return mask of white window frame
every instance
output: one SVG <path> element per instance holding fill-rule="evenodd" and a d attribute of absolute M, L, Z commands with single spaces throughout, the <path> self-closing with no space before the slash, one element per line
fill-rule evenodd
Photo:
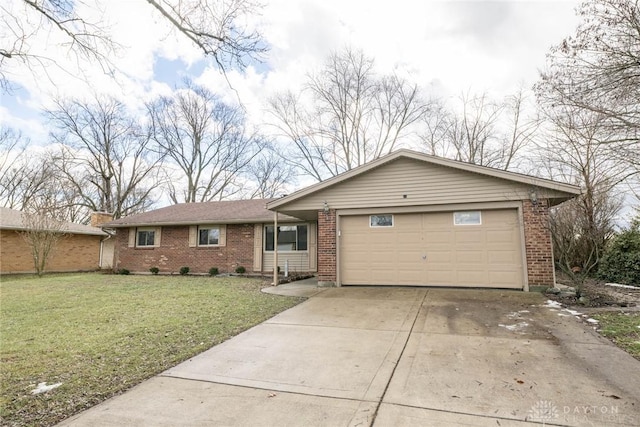
<path fill-rule="evenodd" d="M 219 226 L 206 225 L 202 226 L 198 226 L 197 228 L 196 235 L 196 243 L 198 247 L 214 247 L 221 246 L 220 242 L 221 240 L 221 227 Z M 203 230 L 211 230 L 214 229 L 218 231 L 217 243 L 213 244 L 202 244 L 200 241 L 200 232 Z"/>
<path fill-rule="evenodd" d="M 369 224 L 370 228 L 389 228 L 394 227 L 395 220 L 393 214 L 377 214 L 373 215 L 369 215 Z M 387 217 L 387 216 L 391 218 L 391 223 L 389 224 L 379 224 L 377 220 L 374 224 L 374 218 L 383 217 Z"/>
<path fill-rule="evenodd" d="M 154 227 L 139 227 L 137 228 L 136 229 L 136 233 L 135 237 L 136 247 L 143 248 L 152 248 L 157 246 L 156 243 L 158 237 L 157 234 L 157 229 Z M 153 243 L 149 245 L 150 244 L 140 244 L 140 232 L 153 232 Z"/>
<path fill-rule="evenodd" d="M 454 226 L 475 226 L 482 225 L 482 211 L 457 211 L 453 213 L 453 220 Z M 474 218 L 477 214 L 477 220 Z M 474 221 L 470 223 L 470 219 Z"/>

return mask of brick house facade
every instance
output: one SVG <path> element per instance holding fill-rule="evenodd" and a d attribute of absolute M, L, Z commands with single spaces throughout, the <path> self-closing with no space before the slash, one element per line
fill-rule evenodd
<path fill-rule="evenodd" d="M 129 228 L 118 229 L 116 236 L 116 269 L 122 268 L 137 272 L 148 272 L 151 267 L 158 267 L 161 273 L 176 273 L 183 267 L 189 267 L 191 273 L 208 273 L 212 267 L 218 268 L 220 272 L 234 272 L 236 268 L 241 266 L 250 271 L 254 263 L 254 226 L 250 224 L 229 224 L 226 228 L 227 237 L 225 246 L 209 247 L 189 247 L 189 226 L 162 226 L 161 246 L 157 247 L 142 248 L 128 246 L 129 234 Z"/>
<path fill-rule="evenodd" d="M 49 256 L 45 268 L 45 272 L 69 272 L 98 270 L 100 266 L 101 244 L 108 235 L 98 228 L 77 224 L 69 223 L 64 226 L 65 233 L 57 242 Z M 30 247 L 21 234 L 23 230 L 21 212 L 5 208 L 0 208 L 0 274 L 25 273 L 35 273 L 33 258 Z"/>

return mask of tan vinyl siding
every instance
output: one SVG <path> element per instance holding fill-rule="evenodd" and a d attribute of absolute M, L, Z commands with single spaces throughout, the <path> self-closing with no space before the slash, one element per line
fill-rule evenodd
<path fill-rule="evenodd" d="M 289 265 L 289 272 L 303 272 L 316 271 L 310 268 L 309 257 L 309 252 L 282 252 L 278 251 L 278 265 L 280 266 L 281 272 L 284 272 L 285 262 L 288 261 Z M 263 252 L 263 271 L 273 271 L 273 252 Z"/>
<path fill-rule="evenodd" d="M 561 194 L 549 189 L 541 189 L 516 182 L 433 164 L 428 165 L 415 159 L 401 158 L 370 171 L 282 206 L 278 210 L 283 211 L 320 210 L 326 200 L 331 209 L 365 208 L 397 206 L 435 205 L 457 203 L 471 203 L 493 201 L 507 201 L 528 199 L 530 190 L 537 190 L 539 199 Z"/>

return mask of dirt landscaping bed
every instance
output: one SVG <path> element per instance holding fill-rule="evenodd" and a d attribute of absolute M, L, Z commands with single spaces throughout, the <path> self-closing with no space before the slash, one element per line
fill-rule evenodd
<path fill-rule="evenodd" d="M 604 282 L 591 279 L 587 279 L 581 286 L 573 286 L 567 282 L 558 281 L 561 287 L 560 293 L 546 292 L 551 298 L 567 306 L 581 307 L 590 309 L 594 308 L 605 309 L 610 309 L 614 311 L 624 308 L 630 311 L 635 311 L 640 310 L 640 287 L 613 286 Z"/>

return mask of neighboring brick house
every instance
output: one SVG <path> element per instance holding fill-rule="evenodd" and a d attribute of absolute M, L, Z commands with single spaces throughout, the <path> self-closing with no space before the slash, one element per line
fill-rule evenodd
<path fill-rule="evenodd" d="M 117 228 L 116 267 L 143 272 L 154 266 L 165 272 L 177 272 L 183 265 L 202 274 L 212 267 L 229 272 L 240 266 L 254 272 L 273 273 L 274 257 L 281 268 L 286 263 L 291 270 L 317 272 L 320 283 L 327 285 L 350 285 L 486 287 L 530 290 L 530 286 L 553 286 L 555 281 L 552 246 L 548 226 L 549 208 L 580 194 L 578 187 L 545 179 L 444 159 L 407 150 L 399 150 L 370 163 L 278 199 L 181 204 L 114 221 L 105 225 Z M 274 217 L 277 212 L 278 232 L 274 236 Z"/>
<path fill-rule="evenodd" d="M 101 228 L 72 223 L 66 223 L 63 227 L 64 235 L 57 243 L 49 257 L 45 268 L 45 272 L 61 272 L 92 271 L 100 268 L 101 242 L 109 236 Z M 22 218 L 22 212 L 6 208 L 0 208 L 0 274 L 23 273 L 31 273 L 35 272 L 33 259 L 30 247 L 21 234 L 25 229 Z"/>

